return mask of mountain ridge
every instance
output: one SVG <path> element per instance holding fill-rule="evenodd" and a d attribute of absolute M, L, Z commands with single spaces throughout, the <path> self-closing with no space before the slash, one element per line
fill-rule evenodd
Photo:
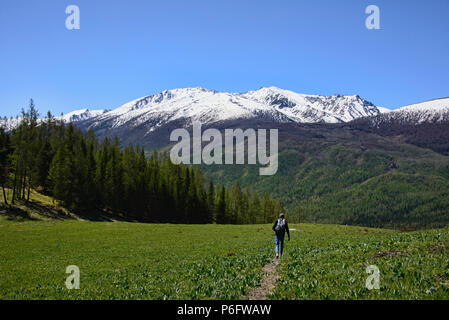
<path fill-rule="evenodd" d="M 209 89 L 201 87 L 180 88 L 167 90 L 135 99 L 111 110 L 98 110 L 80 109 L 54 118 L 67 122 L 72 122 L 86 130 L 91 128 L 102 136 L 113 136 L 115 132 L 128 132 L 132 130 L 138 130 L 142 136 L 146 136 L 159 128 L 167 125 L 173 127 L 174 123 L 185 127 L 190 125 L 194 120 L 206 125 L 231 120 L 238 120 L 259 119 L 276 123 L 347 123 L 356 121 L 360 119 L 369 119 L 370 126 L 377 126 L 381 123 L 400 123 L 417 124 L 427 122 L 431 123 L 449 121 L 449 98 L 437 98 L 391 110 L 374 104 L 358 95 L 346 95 L 336 94 L 328 96 L 315 94 L 303 94 L 271 86 L 237 93 Z M 22 118 L 0 119 L 0 125 L 8 131 L 17 126 Z"/>

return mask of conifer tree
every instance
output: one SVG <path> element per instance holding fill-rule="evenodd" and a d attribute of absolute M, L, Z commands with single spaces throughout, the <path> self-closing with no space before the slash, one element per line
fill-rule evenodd
<path fill-rule="evenodd" d="M 219 224 L 224 224 L 228 222 L 227 220 L 226 209 L 226 194 L 225 187 L 222 185 L 219 193 L 217 197 L 216 208 L 216 222 Z"/>
<path fill-rule="evenodd" d="M 52 161 L 50 166 L 48 179 L 51 190 L 51 193 L 54 198 L 61 201 L 66 204 L 70 204 L 69 196 L 70 184 L 69 178 L 71 174 L 70 169 L 68 154 L 66 147 L 61 145 Z"/>
<path fill-rule="evenodd" d="M 11 149 L 9 135 L 4 132 L 3 128 L 0 128 L 0 185 L 2 189 L 4 205 L 8 205 L 7 197 L 6 195 L 5 186 L 7 182 L 10 169 L 10 165 L 9 156 Z"/>
<path fill-rule="evenodd" d="M 209 180 L 209 182 L 207 194 L 207 207 L 208 213 L 207 222 L 210 223 L 214 221 L 215 213 L 215 190 L 214 185 L 212 180 Z"/>

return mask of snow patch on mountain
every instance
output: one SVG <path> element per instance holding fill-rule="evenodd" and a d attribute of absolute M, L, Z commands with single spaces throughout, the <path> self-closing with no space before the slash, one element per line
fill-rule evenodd
<path fill-rule="evenodd" d="M 89 119 L 90 118 L 98 116 L 108 111 L 106 110 L 99 110 L 79 109 L 81 110 L 76 110 L 66 114 L 56 117 L 54 118 L 60 120 L 61 120 L 67 123 L 70 122 L 75 122 Z"/>
<path fill-rule="evenodd" d="M 419 103 L 408 105 L 395 110 L 396 111 L 411 111 L 415 112 L 424 111 L 434 111 L 436 112 L 445 111 L 449 110 L 449 97 L 445 97 L 445 98 L 434 99 Z"/>
<path fill-rule="evenodd" d="M 430 123 L 436 123 L 445 121 L 449 121 L 449 97 L 444 98 L 436 99 L 414 104 L 405 106 L 391 111 L 384 114 L 385 120 L 389 121 L 393 121 L 397 123 L 407 123 L 411 124 Z"/>
<path fill-rule="evenodd" d="M 18 117 L 14 118 L 8 118 L 0 119 L 0 128 L 7 132 L 10 131 L 15 128 L 19 125 L 22 119 L 21 117 Z"/>
<path fill-rule="evenodd" d="M 377 107 L 377 108 L 381 114 L 387 113 L 393 111 L 395 111 L 387 108 L 386 108 L 378 106 Z"/>
<path fill-rule="evenodd" d="M 74 123 L 89 119 L 101 115 L 109 110 L 99 110 L 79 109 L 81 110 L 76 110 L 66 114 L 59 116 L 53 118 L 56 120 L 62 121 L 66 123 L 72 122 Z M 10 131 L 18 126 L 22 122 L 22 117 L 12 118 L 0 119 L 0 127 L 6 131 Z M 36 121 L 39 123 L 46 121 L 46 118 L 41 118 Z"/>

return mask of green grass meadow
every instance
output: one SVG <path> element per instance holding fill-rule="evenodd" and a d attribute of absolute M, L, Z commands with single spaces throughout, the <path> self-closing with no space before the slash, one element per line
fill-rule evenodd
<path fill-rule="evenodd" d="M 274 241 L 270 225 L 171 225 L 122 222 L 96 222 L 73 220 L 10 220 L 0 216 L 0 299 L 244 299 L 249 288 L 259 286 L 263 280 L 262 267 L 273 259 Z M 449 299 L 449 229 L 440 229 L 404 233 L 396 231 L 333 225 L 300 224 L 291 226 L 292 241 L 286 243 L 286 254 L 278 268 L 280 276 L 275 289 L 268 296 L 273 299 Z M 80 290 L 68 290 L 65 285 L 66 269 L 70 264 L 80 267 Z M 368 265 L 376 265 L 380 270 L 380 290 L 369 290 L 364 287 L 368 274 L 364 271 Z"/>

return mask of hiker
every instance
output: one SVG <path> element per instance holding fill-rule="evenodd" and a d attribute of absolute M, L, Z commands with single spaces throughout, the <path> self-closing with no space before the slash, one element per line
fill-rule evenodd
<path fill-rule="evenodd" d="M 279 258 L 283 256 L 284 242 L 285 232 L 287 232 L 288 237 L 288 241 L 290 241 L 290 235 L 287 221 L 286 221 L 283 213 L 279 214 L 279 219 L 276 220 L 272 228 L 275 233 L 275 241 L 276 245 L 275 246 L 276 258 Z"/>

